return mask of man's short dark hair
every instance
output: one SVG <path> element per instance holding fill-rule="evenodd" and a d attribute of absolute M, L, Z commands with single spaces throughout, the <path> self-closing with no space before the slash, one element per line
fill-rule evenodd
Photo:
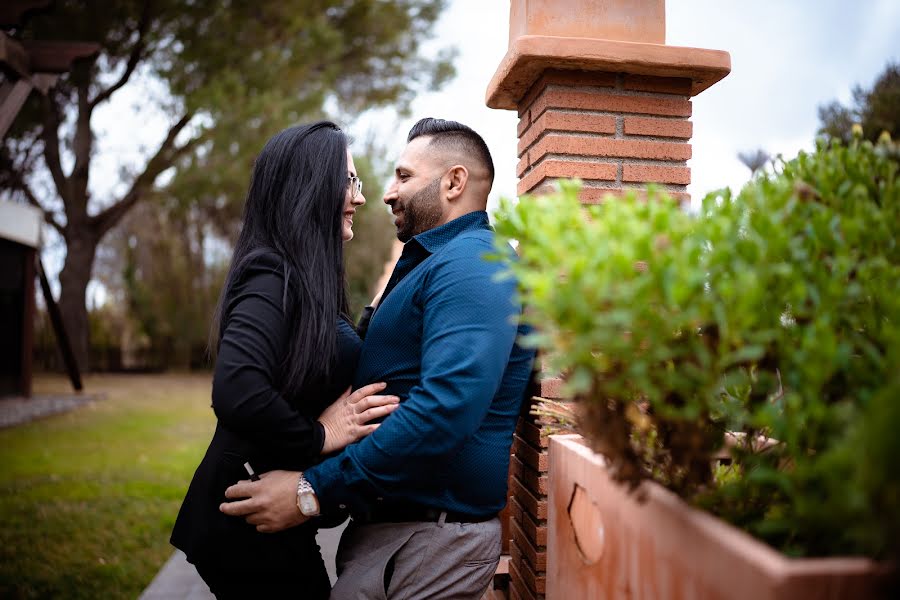
<path fill-rule="evenodd" d="M 494 166 L 490 152 L 482 137 L 470 127 L 455 121 L 432 118 L 423 118 L 412 127 L 408 135 L 407 144 L 418 137 L 427 136 L 432 138 L 430 144 L 436 144 L 448 149 L 453 150 L 465 156 L 471 156 L 476 158 L 488 172 L 489 180 L 492 184 L 494 177 Z"/>

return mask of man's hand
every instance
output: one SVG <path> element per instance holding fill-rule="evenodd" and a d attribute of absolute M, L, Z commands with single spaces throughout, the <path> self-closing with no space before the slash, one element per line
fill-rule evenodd
<path fill-rule="evenodd" d="M 300 512 L 296 502 L 296 495 L 299 473 L 277 470 L 261 474 L 259 481 L 242 480 L 226 489 L 225 496 L 230 499 L 243 499 L 220 504 L 220 511 L 228 515 L 244 517 L 247 522 L 256 526 L 257 531 L 265 533 L 275 533 L 301 524 L 310 519 Z"/>

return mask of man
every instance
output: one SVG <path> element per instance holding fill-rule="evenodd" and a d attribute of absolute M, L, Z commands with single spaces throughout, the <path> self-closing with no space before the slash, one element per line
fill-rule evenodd
<path fill-rule="evenodd" d="M 274 472 L 257 482 L 242 482 L 229 489 L 225 496 L 241 500 L 221 505 L 225 513 L 244 516 L 261 531 L 275 531 L 299 524 L 322 509 L 349 507 L 353 520 L 342 537 L 337 561 L 339 577 L 331 598 L 388 597 L 481 598 L 499 562 L 501 540 L 498 513 L 506 503 L 507 477 L 512 436 L 535 356 L 515 342 L 523 332 L 513 279 L 496 277 L 501 265 L 483 258 L 494 251 L 494 238 L 485 210 L 494 175 L 493 162 L 484 140 L 470 128 L 452 121 L 422 119 L 412 129 L 384 201 L 392 207 L 398 238 L 406 244 L 369 326 L 356 375 L 355 387 L 375 380 L 389 383 L 384 393 L 400 396 L 402 405 L 367 438 L 303 473 Z"/>

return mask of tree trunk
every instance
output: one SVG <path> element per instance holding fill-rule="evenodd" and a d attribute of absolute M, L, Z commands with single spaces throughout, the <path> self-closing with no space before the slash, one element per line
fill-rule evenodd
<path fill-rule="evenodd" d="M 67 252 L 63 268 L 59 276 L 61 288 L 59 307 L 63 322 L 71 342 L 73 353 L 81 373 L 87 373 L 89 369 L 89 346 L 90 331 L 86 301 L 86 290 L 91 274 L 97 246 L 97 240 L 90 236 L 81 235 L 77 237 L 67 237 Z"/>

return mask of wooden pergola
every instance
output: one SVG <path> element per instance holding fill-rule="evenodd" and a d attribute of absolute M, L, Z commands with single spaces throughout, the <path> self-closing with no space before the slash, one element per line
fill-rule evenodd
<path fill-rule="evenodd" d="M 81 391 L 82 385 L 80 375 L 39 258 L 39 231 L 35 236 L 26 225 L 27 207 L 4 203 L 2 214 L 11 215 L 15 222 L 7 223 L 9 231 L 2 231 L 0 259 L 7 267 L 0 281 L 0 300 L 16 314 L 4 314 L 4 321 L 13 331 L 2 343 L 0 354 L 3 358 L 0 392 L 29 396 L 31 391 L 31 379 L 35 306 L 34 282 L 35 274 L 40 277 L 41 287 L 67 369 L 74 388 Z M 0 6 L 0 141 L 4 138 L 29 96 L 34 92 L 46 95 L 56 83 L 60 75 L 68 71 L 76 60 L 89 58 L 99 52 L 100 44 L 74 41 L 24 40 L 16 37 L 29 13 L 50 7 L 52 0 L 5 0 Z"/>

